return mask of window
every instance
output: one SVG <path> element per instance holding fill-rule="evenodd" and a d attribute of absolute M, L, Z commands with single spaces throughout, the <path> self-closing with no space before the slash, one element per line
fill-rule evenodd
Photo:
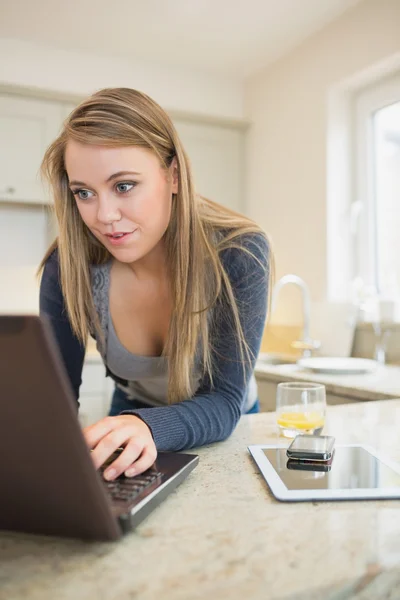
<path fill-rule="evenodd" d="M 356 171 L 354 201 L 351 212 L 355 237 L 354 249 L 356 274 L 368 287 L 384 297 L 397 297 L 400 292 L 400 74 L 374 87 L 357 94 L 354 105 L 355 109 L 355 167 Z"/>

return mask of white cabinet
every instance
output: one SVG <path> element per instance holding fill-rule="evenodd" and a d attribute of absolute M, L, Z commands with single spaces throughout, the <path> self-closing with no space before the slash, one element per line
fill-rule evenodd
<path fill-rule="evenodd" d="M 46 149 L 51 142 L 56 138 L 61 126 L 62 118 L 61 103 L 3 94 L 0 99 L 0 201 L 36 204 L 50 203 L 49 197 L 41 184 L 39 172 L 41 162 Z"/>
<path fill-rule="evenodd" d="M 34 204 L 52 203 L 41 183 L 39 175 L 39 168 L 46 149 L 59 133 L 64 121 L 76 105 L 70 102 L 44 100 L 3 93 L 0 98 L 0 201 Z M 195 180 L 196 190 L 200 194 L 239 212 L 244 212 L 244 130 L 242 125 L 203 122 L 185 117 L 176 116 L 173 120 L 191 162 Z"/>
<path fill-rule="evenodd" d="M 244 179 L 243 175 L 244 155 L 244 130 L 234 126 L 221 126 L 217 124 L 210 124 L 174 119 L 174 123 L 191 163 L 195 181 L 196 190 L 199 194 L 238 212 L 244 212 Z"/>
<path fill-rule="evenodd" d="M 69 115 L 72 111 L 78 104 L 67 103 L 61 103 L 62 117 L 63 122 Z"/>
<path fill-rule="evenodd" d="M 272 412 L 276 410 L 276 396 L 278 383 L 272 380 L 268 380 L 264 377 L 256 376 L 260 406 L 260 412 Z M 328 392 L 326 394 L 326 401 L 328 405 L 332 405 L 345 404 L 363 401 L 366 401 L 361 397 L 358 398 L 335 394 Z"/>
<path fill-rule="evenodd" d="M 360 398 L 349 397 L 330 393 L 326 392 L 326 401 L 328 405 L 338 405 L 351 403 L 363 401 L 367 401 L 366 399 Z"/>
<path fill-rule="evenodd" d="M 269 381 L 257 377 L 258 394 L 261 412 L 272 412 L 276 410 L 276 399 L 277 383 L 273 381 Z"/>
<path fill-rule="evenodd" d="M 103 400 L 101 394 L 93 395 L 89 395 L 81 395 L 79 400 L 80 404 L 79 413 L 79 421 L 82 427 L 88 426 L 98 421 L 106 416 L 103 409 Z"/>
<path fill-rule="evenodd" d="M 107 416 L 115 383 L 110 378 L 106 378 L 104 365 L 100 357 L 92 357 L 86 359 L 83 367 L 82 378 L 82 383 L 80 388 L 79 401 L 80 405 L 79 412 L 79 420 L 82 426 L 85 427 L 94 423 Z"/>

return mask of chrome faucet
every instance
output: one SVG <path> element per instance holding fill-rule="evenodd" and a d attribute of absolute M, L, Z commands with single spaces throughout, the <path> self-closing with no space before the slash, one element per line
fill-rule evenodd
<path fill-rule="evenodd" d="M 310 337 L 310 323 L 311 305 L 309 289 L 304 280 L 298 276 L 293 274 L 289 274 L 282 277 L 276 284 L 272 292 L 271 307 L 271 312 L 273 312 L 276 304 L 278 294 L 282 287 L 288 284 L 295 284 L 301 289 L 303 298 L 303 339 L 292 342 L 292 347 L 302 350 L 302 357 L 310 357 L 312 350 L 317 350 L 320 346 L 320 342 L 311 338 Z"/>

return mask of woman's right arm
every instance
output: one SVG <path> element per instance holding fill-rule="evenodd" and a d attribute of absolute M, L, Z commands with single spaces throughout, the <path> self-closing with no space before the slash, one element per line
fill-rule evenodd
<path fill-rule="evenodd" d="M 61 289 L 59 271 L 58 251 L 56 249 L 48 259 L 45 265 L 41 281 L 40 290 L 40 315 L 46 315 L 50 321 L 66 370 L 69 379 L 71 383 L 75 398 L 79 407 L 79 390 L 81 383 L 82 371 L 85 352 L 85 347 L 77 338 L 73 332 L 68 318 Z"/>

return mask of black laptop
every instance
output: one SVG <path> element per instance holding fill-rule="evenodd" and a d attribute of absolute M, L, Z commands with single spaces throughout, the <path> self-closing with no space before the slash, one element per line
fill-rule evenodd
<path fill-rule="evenodd" d="M 0 529 L 95 540 L 116 540 L 136 526 L 173 490 L 182 482 L 198 463 L 198 456 L 184 453 L 159 453 L 155 464 L 143 474 L 130 478 L 122 476 L 112 482 L 106 481 L 101 474 L 105 464 L 99 471 L 95 468 L 78 420 L 76 405 L 71 386 L 50 324 L 46 317 L 30 316 L 0 316 L 0 476 L 2 482 L 0 496 Z"/>

